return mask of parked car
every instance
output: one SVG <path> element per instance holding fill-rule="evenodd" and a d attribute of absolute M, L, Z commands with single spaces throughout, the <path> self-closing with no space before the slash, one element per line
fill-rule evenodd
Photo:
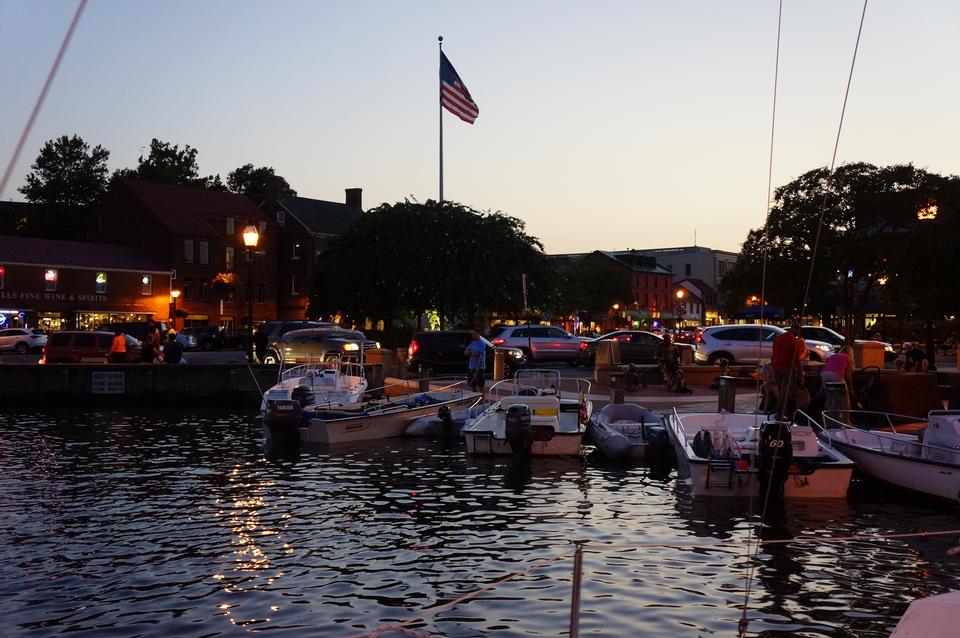
<path fill-rule="evenodd" d="M 47 335 L 40 330 L 36 329 L 14 328 L 0 330 L 0 351 L 13 351 L 19 354 L 25 354 L 29 352 L 41 349 L 47 343 Z"/>
<path fill-rule="evenodd" d="M 279 351 L 281 338 L 289 332 L 296 330 L 309 329 L 343 329 L 337 323 L 307 320 L 289 320 L 287 321 L 279 320 L 275 321 L 263 322 L 262 328 L 267 337 L 268 349 Z M 244 346 L 245 344 L 246 335 L 244 332 Z"/>
<path fill-rule="evenodd" d="M 326 328 L 312 328 L 289 331 L 269 348 L 265 354 L 263 364 L 277 364 L 282 362 L 289 365 L 315 360 L 325 360 L 339 358 L 358 360 L 361 345 L 364 350 L 380 347 L 377 342 L 366 338 L 363 332 L 338 328 L 334 329 Z"/>
<path fill-rule="evenodd" d="M 196 326 L 183 328 L 179 333 L 194 338 L 196 342 L 196 346 L 205 351 L 220 350 L 225 346 L 225 336 L 223 331 L 217 326 Z"/>
<path fill-rule="evenodd" d="M 622 330 L 609 333 L 590 341 L 585 341 L 580 344 L 579 355 L 580 364 L 594 366 L 597 351 L 601 341 L 612 340 L 619 343 L 621 362 L 628 364 L 651 364 L 656 363 L 656 353 L 658 346 L 663 342 L 663 338 L 648 331 L 630 330 Z"/>
<path fill-rule="evenodd" d="M 730 363 L 746 363 L 755 364 L 759 361 L 769 361 L 772 353 L 772 345 L 775 338 L 786 331 L 776 326 L 757 324 L 733 325 L 711 326 L 703 329 L 699 336 L 694 356 L 696 362 L 711 365 L 721 365 L 725 362 Z M 832 345 L 821 341 L 805 339 L 810 361 L 823 361 L 835 350 Z"/>
<path fill-rule="evenodd" d="M 838 349 L 847 343 L 845 337 L 833 330 L 824 326 L 817 326 L 807 325 L 801 327 L 801 335 L 806 339 L 813 339 L 825 342 L 834 346 Z M 892 344 L 885 342 L 881 342 L 884 347 L 884 361 L 892 361 L 896 359 L 897 355 Z M 854 343 L 862 343 L 867 340 L 856 339 Z"/>
<path fill-rule="evenodd" d="M 463 353 L 472 339 L 470 330 L 452 330 L 450 331 L 425 331 L 414 334 L 408 349 L 408 369 L 412 372 L 416 372 L 423 368 L 428 368 L 437 373 L 467 373 L 469 357 Z M 486 360 L 485 365 L 488 375 L 493 373 L 493 360 L 495 351 L 503 351 L 506 371 L 511 376 L 516 369 L 527 363 L 524 352 L 518 348 L 495 345 L 486 339 L 481 337 L 486 346 Z"/>
<path fill-rule="evenodd" d="M 518 348 L 523 351 L 529 362 L 556 361 L 566 361 L 576 365 L 579 361 L 580 344 L 583 340 L 558 327 L 542 325 L 525 325 L 498 327 L 492 335 L 491 342 L 496 346 L 506 346 Z"/>
<path fill-rule="evenodd" d="M 47 340 L 40 363 L 50 364 L 63 363 L 82 363 L 86 362 L 103 363 L 108 355 L 114 336 L 114 332 L 102 331 L 59 331 L 51 334 Z M 127 348 L 125 361 L 131 363 L 140 361 L 141 355 L 141 342 L 128 334 L 125 335 Z"/>

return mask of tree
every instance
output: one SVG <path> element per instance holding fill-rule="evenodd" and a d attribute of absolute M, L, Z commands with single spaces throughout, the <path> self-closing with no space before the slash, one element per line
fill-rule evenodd
<path fill-rule="evenodd" d="M 296 196 L 297 193 L 284 178 L 276 175 L 273 167 L 264 167 L 254 168 L 253 164 L 248 163 L 230 172 L 227 177 L 227 188 L 232 192 L 245 195 L 258 204 L 268 198 L 272 189 L 277 189 L 277 196 Z"/>
<path fill-rule="evenodd" d="M 454 318 L 467 325 L 479 324 L 488 311 L 519 313 L 523 307 L 521 278 L 524 273 L 536 283 L 539 297 L 545 301 L 551 300 L 554 278 L 553 270 L 538 239 L 525 234 L 522 220 L 499 213 L 483 213 L 458 203 L 429 201 L 425 203 L 407 201 L 383 205 L 365 213 L 318 258 L 311 290 L 309 316 L 316 317 L 340 314 L 358 320 L 363 318 L 391 320 L 406 312 L 419 316 L 427 310 L 435 309 L 443 322 Z"/>
<path fill-rule="evenodd" d="M 227 190 L 219 175 L 200 177 L 197 161 L 198 150 L 186 144 L 182 150 L 178 146 L 152 138 L 148 155 L 139 157 L 137 169 L 119 169 L 112 175 L 111 182 L 124 178 L 132 178 L 218 190 Z"/>
<path fill-rule="evenodd" d="M 69 137 L 65 135 L 45 143 L 26 178 L 26 184 L 18 189 L 29 202 L 70 207 L 89 208 L 99 201 L 106 189 L 107 181 L 109 151 L 98 145 L 91 149 L 88 143 L 76 135 Z"/>
<path fill-rule="evenodd" d="M 569 311 L 585 311 L 591 313 L 606 313 L 614 302 L 625 306 L 633 300 L 633 291 L 629 279 L 616 269 L 612 269 L 589 255 L 581 258 L 555 258 L 559 274 L 559 307 Z"/>

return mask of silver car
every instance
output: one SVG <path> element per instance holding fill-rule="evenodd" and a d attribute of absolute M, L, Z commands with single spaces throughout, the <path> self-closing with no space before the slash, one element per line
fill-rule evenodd
<path fill-rule="evenodd" d="M 14 351 L 19 354 L 25 354 L 33 350 L 37 350 L 41 349 L 46 345 L 47 337 L 41 330 L 35 329 L 11 328 L 0 330 L 0 351 Z"/>
<path fill-rule="evenodd" d="M 518 348 L 526 354 L 528 362 L 555 361 L 566 361 L 576 364 L 579 359 L 580 346 L 582 339 L 573 335 L 558 327 L 542 325 L 525 325 L 502 327 L 495 329 L 490 340 L 496 346 L 506 346 Z"/>
<path fill-rule="evenodd" d="M 760 324 L 751 325 L 735 325 L 713 326 L 704 328 L 698 337 L 694 357 L 696 362 L 711 365 L 721 365 L 725 363 L 751 363 L 766 362 L 771 359 L 773 342 L 776 337 L 786 331 L 780 327 Z M 834 350 L 831 344 L 810 339 L 805 339 L 810 361 L 825 361 Z"/>

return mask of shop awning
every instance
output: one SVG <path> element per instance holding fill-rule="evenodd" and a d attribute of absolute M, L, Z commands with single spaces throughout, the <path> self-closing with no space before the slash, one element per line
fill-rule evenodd
<path fill-rule="evenodd" d="M 758 305 L 744 308 L 734 314 L 732 319 L 758 319 L 762 318 L 768 320 L 784 320 L 785 312 L 782 307 L 770 305 Z"/>

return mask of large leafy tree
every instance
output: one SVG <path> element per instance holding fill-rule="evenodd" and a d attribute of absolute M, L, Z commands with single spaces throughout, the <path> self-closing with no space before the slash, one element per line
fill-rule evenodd
<path fill-rule="evenodd" d="M 827 168 L 813 169 L 777 190 L 766 226 L 749 231 L 734 269 L 720 281 L 728 312 L 743 305 L 743 300 L 760 293 L 766 252 L 766 302 L 795 310 L 803 308 L 809 276 L 810 280 L 807 313 L 834 314 L 839 306 L 846 316 L 848 326 L 855 325 L 869 303 L 888 295 L 887 291 L 908 286 L 913 294 L 906 300 L 910 307 L 932 309 L 932 299 L 939 299 L 939 308 L 955 296 L 941 286 L 947 273 L 957 267 L 936 256 L 943 256 L 960 236 L 957 231 L 958 185 L 960 178 L 939 176 L 908 164 L 880 167 L 865 163 L 842 164 L 829 181 Z M 918 212 L 933 203 L 940 213 L 934 220 L 918 219 Z M 817 241 L 821 209 L 825 212 Z M 928 269 L 936 261 L 938 274 Z M 811 268 L 815 243 L 818 248 Z"/>
<path fill-rule="evenodd" d="M 272 189 L 276 189 L 279 196 L 294 196 L 298 194 L 283 177 L 277 176 L 273 167 L 259 167 L 255 168 L 253 164 L 248 163 L 230 172 L 227 177 L 227 187 L 231 192 L 246 195 L 258 204 L 266 199 Z"/>
<path fill-rule="evenodd" d="M 309 314 L 314 317 L 341 314 L 356 320 L 364 318 L 389 320 L 410 313 L 418 316 L 426 310 L 435 309 L 443 321 L 477 325 L 488 311 L 520 314 L 523 308 L 521 281 L 523 273 L 537 285 L 537 296 L 545 303 L 552 299 L 554 273 L 538 239 L 525 234 L 522 220 L 499 213 L 482 213 L 459 203 L 429 201 L 425 203 L 408 201 L 384 205 L 368 211 L 344 234 L 336 239 L 318 259 L 310 299 Z"/>
<path fill-rule="evenodd" d="M 559 278 L 559 307 L 567 311 L 584 311 L 592 313 L 607 312 L 614 303 L 626 304 L 632 301 L 633 293 L 629 278 L 616 268 L 611 268 L 592 256 L 588 255 L 583 257 L 569 258 L 560 257 L 554 258 Z"/>
<path fill-rule="evenodd" d="M 153 181 L 221 190 L 227 190 L 219 175 L 200 177 L 197 159 L 198 150 L 187 144 L 182 149 L 177 145 L 152 138 L 147 156 L 140 155 L 136 169 L 122 169 L 115 172 L 112 179 L 128 177 Z"/>
<path fill-rule="evenodd" d="M 25 180 L 25 185 L 18 189 L 29 202 L 69 207 L 90 207 L 98 202 L 106 189 L 108 172 L 107 163 L 110 153 L 100 145 L 92 147 L 77 135 L 69 136 L 65 135 L 45 143 Z"/>

